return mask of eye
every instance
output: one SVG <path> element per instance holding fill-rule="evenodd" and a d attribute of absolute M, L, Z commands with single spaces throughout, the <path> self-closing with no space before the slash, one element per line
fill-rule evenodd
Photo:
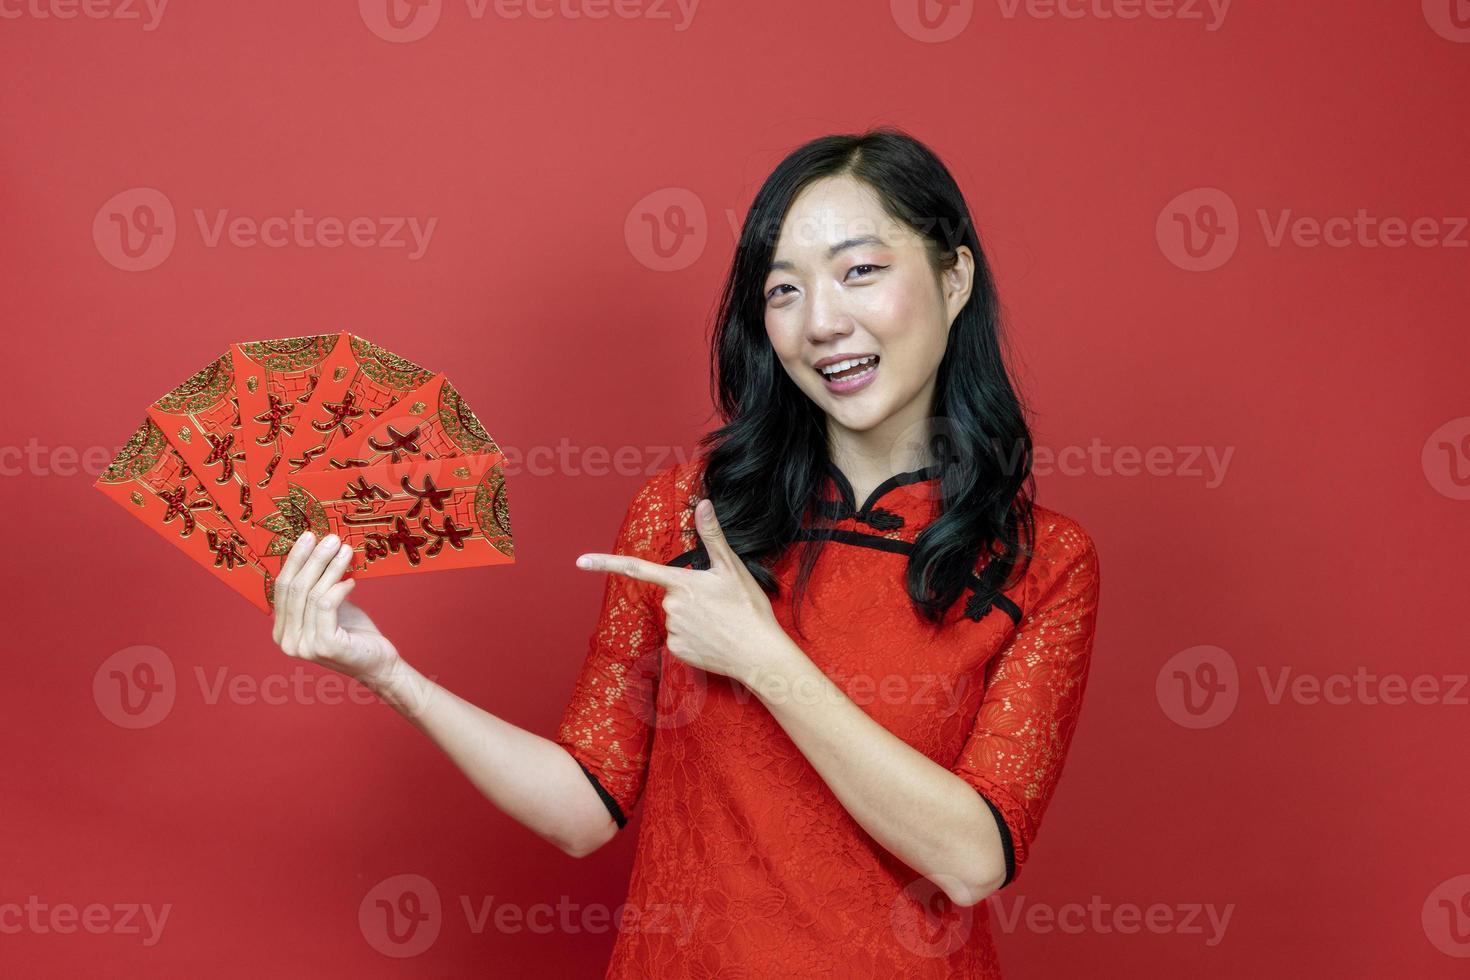
<path fill-rule="evenodd" d="M 872 264 L 860 264 L 849 270 L 849 274 L 852 272 L 857 272 L 860 270 L 867 270 L 874 271 L 886 268 L 885 266 L 880 266 Z"/>
<path fill-rule="evenodd" d="M 783 294 L 778 292 L 778 290 L 792 288 L 789 284 L 779 284 L 767 292 L 765 299 L 769 301 Z"/>

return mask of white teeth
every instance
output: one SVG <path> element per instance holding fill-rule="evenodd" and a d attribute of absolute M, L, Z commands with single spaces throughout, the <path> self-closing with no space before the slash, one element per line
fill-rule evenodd
<path fill-rule="evenodd" d="M 863 358 L 846 360 L 825 366 L 819 369 L 822 374 L 827 375 L 831 375 L 858 365 L 876 361 L 876 355 L 871 355 Z"/>

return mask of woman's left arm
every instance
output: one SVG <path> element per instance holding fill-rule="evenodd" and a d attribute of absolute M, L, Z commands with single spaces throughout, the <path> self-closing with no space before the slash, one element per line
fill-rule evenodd
<path fill-rule="evenodd" d="M 959 776 L 941 766 L 879 724 L 841 690 L 783 631 L 759 671 L 742 680 L 761 700 L 855 821 L 884 848 L 941 888 L 956 905 L 969 906 L 979 902 L 1001 886 L 1006 872 L 1003 845 L 995 818 L 979 794 Z"/>
<path fill-rule="evenodd" d="M 882 846 L 939 887 L 956 905 L 971 906 L 1014 879 L 1060 774 L 1075 725 L 1088 670 L 1097 601 L 1096 551 L 1080 529 L 1065 535 L 1044 585 L 1006 646 L 996 654 L 980 710 L 953 769 L 938 764 L 882 726 L 858 706 L 815 665 L 776 622 L 769 600 L 725 539 L 708 499 L 698 502 L 695 525 L 710 557 L 708 570 L 671 568 L 628 556 L 588 554 L 577 561 L 580 567 L 630 576 L 662 586 L 667 650 L 687 664 L 740 681 L 757 695 L 852 817 Z"/>

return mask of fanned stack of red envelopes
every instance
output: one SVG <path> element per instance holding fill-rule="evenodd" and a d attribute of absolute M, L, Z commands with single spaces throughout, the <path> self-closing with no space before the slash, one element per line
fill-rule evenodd
<path fill-rule="evenodd" d="M 148 407 L 145 419 L 97 481 L 95 486 L 263 610 L 272 611 L 274 579 L 297 536 L 310 530 L 318 540 L 332 532 L 355 549 L 347 577 L 365 577 L 514 562 L 502 453 L 445 374 L 429 370 L 344 330 L 338 333 L 238 343 Z"/>

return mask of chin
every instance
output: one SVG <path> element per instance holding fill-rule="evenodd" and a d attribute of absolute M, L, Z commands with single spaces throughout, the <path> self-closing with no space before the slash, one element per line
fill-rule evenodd
<path fill-rule="evenodd" d="M 864 432 L 877 427 L 888 415 L 875 403 L 860 407 L 853 405 L 838 406 L 837 410 L 828 412 L 829 418 L 846 429 L 856 432 Z"/>
<path fill-rule="evenodd" d="M 834 395 L 823 387 L 812 390 L 799 385 L 807 396 L 822 409 L 829 419 L 851 431 L 860 432 L 874 428 L 886 418 L 892 407 L 882 403 L 881 393 L 874 390 L 876 384 L 854 396 Z"/>

